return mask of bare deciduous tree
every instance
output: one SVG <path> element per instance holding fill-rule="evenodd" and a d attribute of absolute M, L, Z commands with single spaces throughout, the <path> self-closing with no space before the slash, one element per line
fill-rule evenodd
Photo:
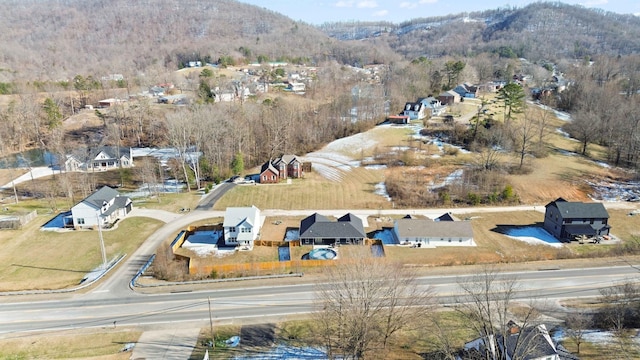
<path fill-rule="evenodd" d="M 430 288 L 419 285 L 415 274 L 399 264 L 391 263 L 383 259 L 372 258 L 364 252 L 359 259 L 348 260 L 333 267 L 328 267 L 325 272 L 327 276 L 326 282 L 319 284 L 316 291 L 316 300 L 318 309 L 313 316 L 320 328 L 321 335 L 331 357 L 337 356 L 346 359 L 362 359 L 384 350 L 401 331 L 413 329 L 428 314 L 432 304 L 432 296 Z M 370 251 L 368 247 L 362 250 Z"/>
<path fill-rule="evenodd" d="M 575 343 L 576 347 L 576 353 L 579 354 L 580 352 L 580 346 L 584 340 L 587 331 L 591 323 L 591 317 L 587 314 L 583 312 L 577 312 L 573 313 L 570 313 L 565 320 L 567 336 Z"/>
<path fill-rule="evenodd" d="M 536 344 L 535 338 L 540 335 L 535 331 L 525 331 L 533 326 L 538 313 L 533 306 L 520 307 L 517 314 L 513 310 L 515 297 L 519 284 L 514 276 L 502 275 L 491 269 L 486 268 L 482 273 L 466 278 L 461 278 L 458 284 L 464 294 L 456 299 L 457 306 L 456 310 L 467 320 L 467 324 L 473 328 L 482 343 L 482 359 L 493 360 L 523 360 L 535 350 Z M 513 322 L 514 320 L 519 322 L 517 327 Z M 510 348 L 509 354 L 504 350 Z"/>

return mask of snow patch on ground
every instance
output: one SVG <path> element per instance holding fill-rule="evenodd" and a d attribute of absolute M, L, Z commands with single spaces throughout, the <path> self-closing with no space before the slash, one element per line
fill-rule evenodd
<path fill-rule="evenodd" d="M 387 168 L 387 166 L 385 165 L 381 165 L 377 164 L 379 165 L 365 165 L 364 168 L 371 170 L 382 170 Z"/>
<path fill-rule="evenodd" d="M 561 149 L 556 150 L 562 155 L 567 156 L 577 156 L 578 154 L 574 152 L 569 151 Z"/>
<path fill-rule="evenodd" d="M 564 137 L 570 140 L 575 141 L 579 141 L 571 136 L 569 133 L 560 128 L 556 128 L 556 130 L 555 131 L 560 134 Z"/>
<path fill-rule="evenodd" d="M 546 245 L 558 248 L 562 247 L 563 245 L 561 242 L 542 228 L 535 226 L 529 226 L 523 227 L 511 228 L 506 231 L 506 235 L 516 240 L 523 241 L 533 245 Z"/>
<path fill-rule="evenodd" d="M 554 109 L 552 109 L 552 110 L 557 118 L 563 121 L 564 121 L 568 122 L 572 120 L 571 115 L 568 113 L 564 112 Z"/>
<path fill-rule="evenodd" d="M 430 190 L 441 188 L 448 185 L 456 183 L 461 181 L 464 173 L 464 169 L 458 169 L 453 172 L 445 177 L 441 182 L 437 183 L 432 183 L 429 187 Z"/>
<path fill-rule="evenodd" d="M 327 353 L 321 349 L 310 347 L 296 347 L 285 344 L 279 344 L 269 350 L 268 352 L 240 355 L 233 357 L 234 360 L 274 360 L 278 359 L 301 360 L 323 359 L 327 359 L 328 357 Z"/>
<path fill-rule="evenodd" d="M 378 195 L 383 196 L 387 201 L 391 201 L 392 200 L 388 193 L 387 194 L 386 186 L 384 182 L 380 182 L 376 184 L 374 188 L 375 188 L 374 193 Z"/>
<path fill-rule="evenodd" d="M 604 168 L 611 168 L 611 165 L 605 162 L 599 161 L 595 161 L 596 164 Z"/>
<path fill-rule="evenodd" d="M 640 201 L 640 182 L 613 182 L 604 180 L 596 181 L 588 181 L 587 179 L 586 183 L 591 186 L 594 191 L 590 196 L 593 200 L 613 202 L 618 201 L 629 201 L 633 202 Z"/>
<path fill-rule="evenodd" d="M 584 331 L 583 340 L 585 342 L 596 344 L 611 344 L 615 343 L 619 341 L 613 332 L 594 329 L 589 329 Z M 559 342 L 569 339 L 566 333 L 564 327 L 559 330 L 554 331 L 553 336 L 554 341 Z M 640 343 L 640 337 L 637 336 L 632 339 L 636 344 Z"/>
<path fill-rule="evenodd" d="M 221 236 L 223 235 L 221 230 L 212 230 L 210 231 L 197 231 L 189 236 L 187 238 L 182 245 L 181 247 L 192 251 L 200 257 L 204 257 L 218 252 L 217 244 Z"/>
<path fill-rule="evenodd" d="M 132 148 L 132 154 L 133 158 L 140 157 L 151 156 L 157 158 L 162 165 L 166 166 L 168 161 L 175 158 L 179 158 L 179 152 L 174 148 L 165 148 L 161 149 L 155 148 Z M 202 156 L 202 152 L 186 152 L 184 155 L 188 162 L 196 162 Z"/>
<path fill-rule="evenodd" d="M 180 193 L 186 187 L 185 184 L 173 179 L 167 180 L 162 184 L 150 184 L 144 183 L 135 191 L 122 194 L 131 198 L 141 198 L 150 196 L 156 193 Z"/>

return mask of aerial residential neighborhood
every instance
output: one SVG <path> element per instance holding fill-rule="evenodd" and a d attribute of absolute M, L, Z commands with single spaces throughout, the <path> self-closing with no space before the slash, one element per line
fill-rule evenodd
<path fill-rule="evenodd" d="M 0 22 L 8 26 L 0 35 L 0 307 L 0 359 L 287 359 L 584 360 L 640 358 L 637 268 L 640 264 L 639 105 L 640 79 L 640 8 L 634 3 L 602 2 L 582 5 L 527 1 L 511 6 L 470 2 L 309 2 L 302 6 L 285 1 L 259 5 L 252 0 L 206 2 L 170 0 L 148 4 L 116 0 L 112 3 L 43 0 L 36 2 L 0 2 Z"/>

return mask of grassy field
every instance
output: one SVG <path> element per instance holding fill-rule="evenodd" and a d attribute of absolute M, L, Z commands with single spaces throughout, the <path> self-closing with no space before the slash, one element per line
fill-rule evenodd
<path fill-rule="evenodd" d="M 291 184 L 263 184 L 236 186 L 214 205 L 214 210 L 223 210 L 231 206 L 249 206 L 254 205 L 262 209 L 307 209 L 311 210 L 328 209 L 370 208 L 382 208 L 391 207 L 390 203 L 380 196 L 374 193 L 374 186 L 383 181 L 384 176 L 381 170 L 370 170 L 363 168 L 355 168 L 340 182 L 332 182 L 315 173 L 306 174 L 304 179 L 294 179 Z"/>
<path fill-rule="evenodd" d="M 57 289 L 76 285 L 87 273 L 101 264 L 101 256 L 98 231 L 70 231 L 61 233 L 44 231 L 40 231 L 40 227 L 55 215 L 40 215 L 21 230 L 5 230 L 0 233 L 0 243 L 2 247 L 0 254 L 0 291 L 6 291 L 32 289 Z M 159 221 L 146 218 L 128 218 L 118 223 L 115 229 L 103 232 L 107 258 L 111 259 L 121 254 L 131 254 L 152 233 L 163 224 Z"/>
<path fill-rule="evenodd" d="M 172 212 L 180 212 L 181 209 L 189 209 L 194 210 L 198 204 L 198 202 L 201 198 L 201 192 L 193 191 L 188 193 L 173 193 L 161 194 L 157 197 L 138 199 L 134 199 L 134 207 L 162 210 Z"/>
<path fill-rule="evenodd" d="M 141 334 L 137 329 L 105 329 L 84 330 L 80 331 L 65 331 L 53 333 L 30 335 L 23 335 L 13 338 L 0 339 L 0 359 L 24 360 L 35 359 L 86 359 L 125 360 L 131 358 L 131 352 L 121 352 L 126 343 L 137 342 Z"/>

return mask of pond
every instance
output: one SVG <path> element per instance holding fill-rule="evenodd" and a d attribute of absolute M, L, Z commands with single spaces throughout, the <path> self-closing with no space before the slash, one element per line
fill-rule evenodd
<path fill-rule="evenodd" d="M 32 149 L 24 152 L 13 154 L 0 158 L 0 169 L 21 168 L 37 167 L 58 165 L 58 158 L 53 153 L 40 149 Z"/>

